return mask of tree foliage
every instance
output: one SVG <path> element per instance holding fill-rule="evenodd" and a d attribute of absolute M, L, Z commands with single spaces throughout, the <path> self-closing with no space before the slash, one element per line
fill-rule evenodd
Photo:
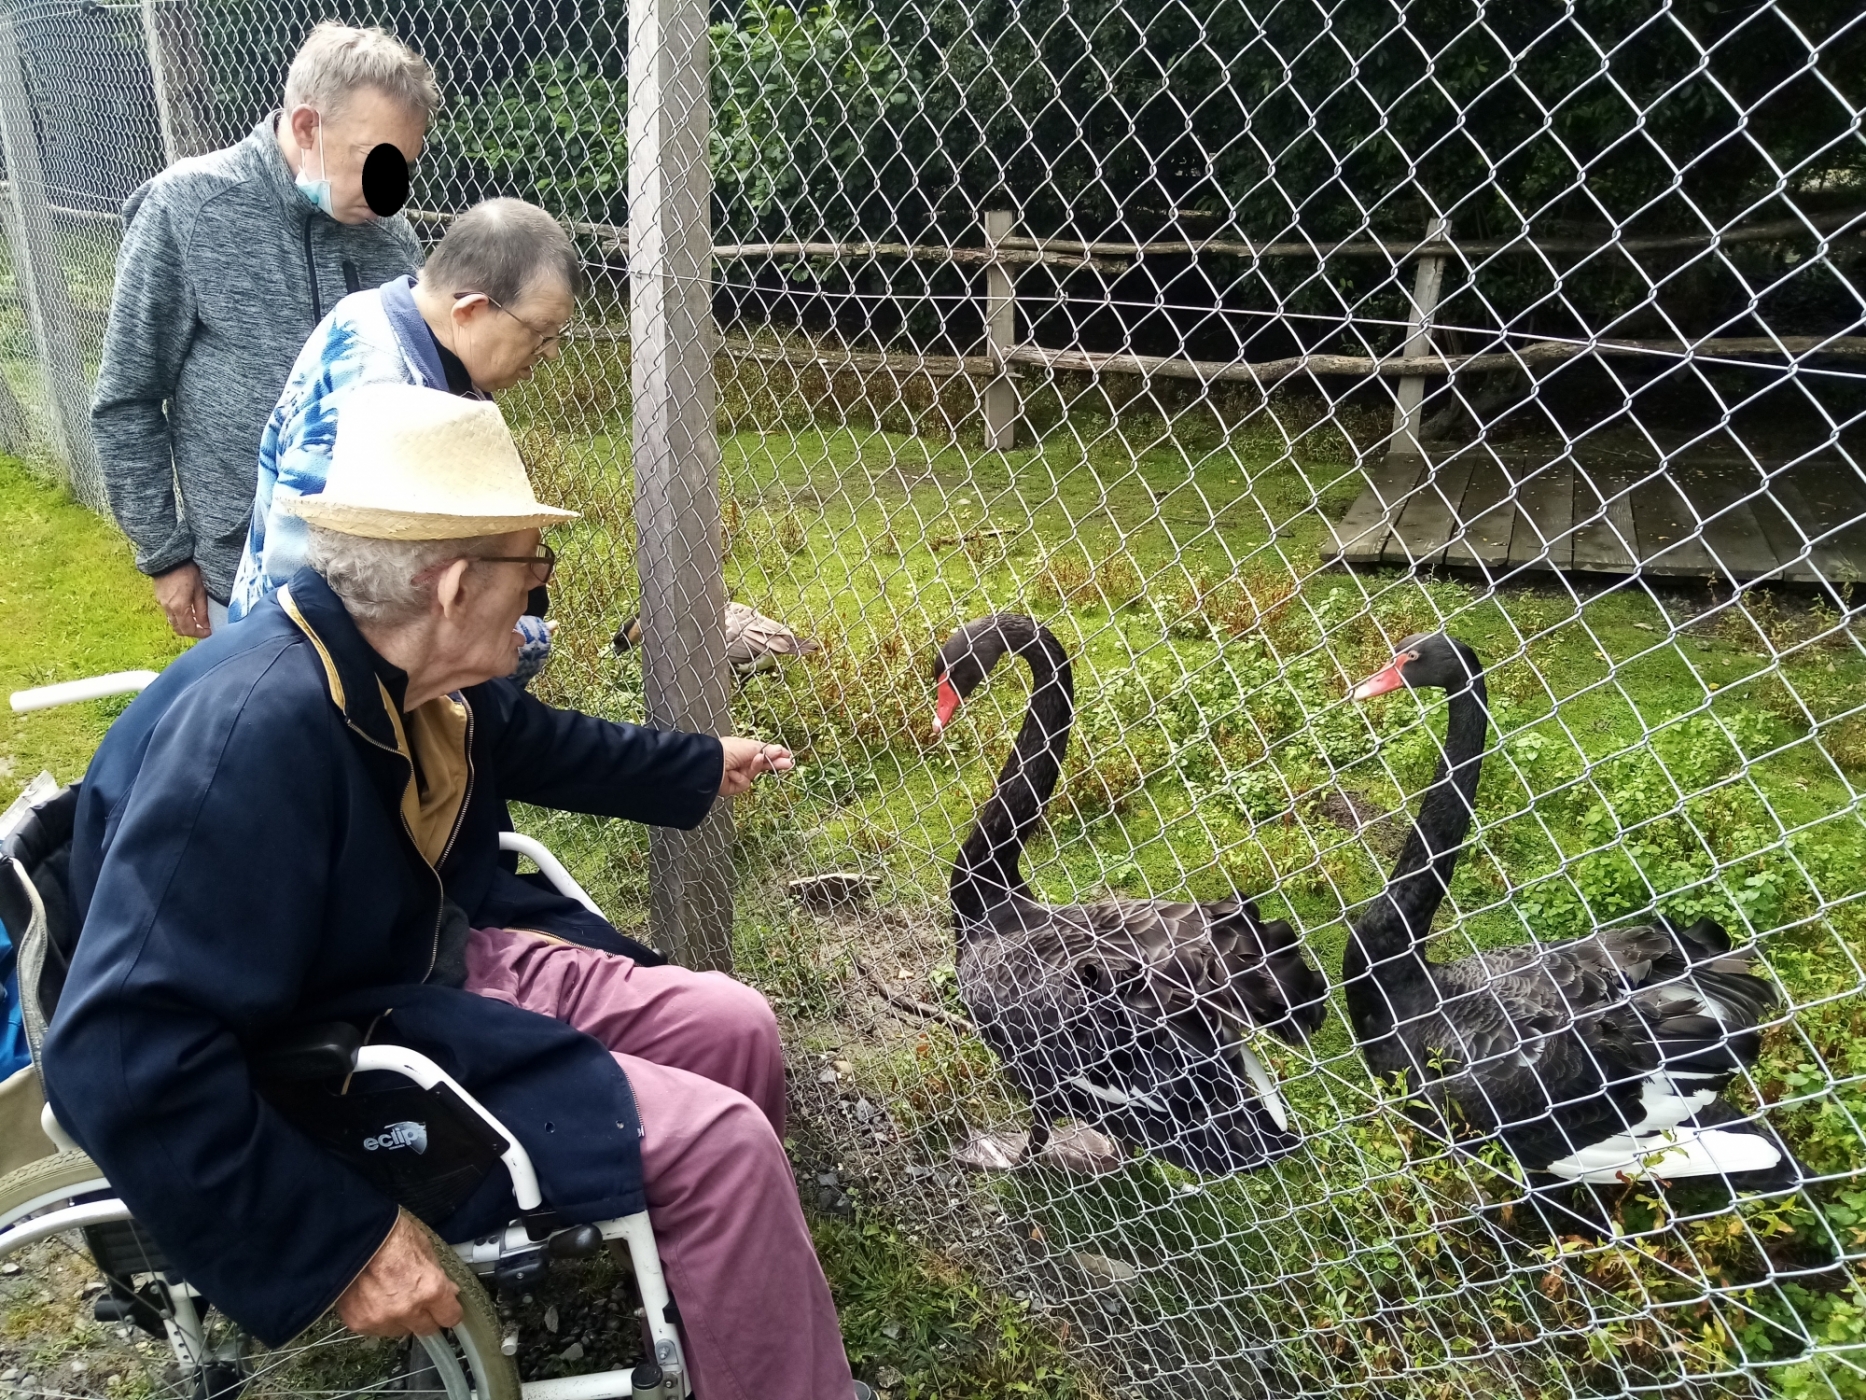
<path fill-rule="evenodd" d="M 1296 226 L 1318 240 L 1346 235 L 1370 224 L 1412 234 L 1429 209 L 1450 214 L 1473 232 L 1508 232 L 1539 216 L 1691 227 L 1687 204 L 1725 218 L 1770 194 L 1858 180 L 1866 163 L 1854 116 L 1866 100 L 1866 31 L 1846 0 L 1788 0 L 1764 7 L 1719 0 L 1529 0 L 1503 7 L 1474 0 L 1348 0 L 1334 5 L 1231 0 L 1196 6 L 1177 0 L 935 0 L 880 0 L 891 42 L 945 58 L 927 98 L 953 165 L 976 193 L 996 184 L 1029 200 L 1031 222 L 1113 225 L 1188 207 L 1219 215 L 1253 236 L 1277 236 Z"/>
<path fill-rule="evenodd" d="M 914 172 L 888 151 L 888 134 L 917 126 L 920 88 L 899 53 L 885 43 L 873 18 L 852 23 L 834 2 L 799 11 L 764 0 L 752 0 L 735 20 L 711 26 L 711 162 L 721 226 L 746 234 L 764 228 L 801 236 L 856 227 L 886 181 L 909 182 Z M 568 218 L 621 223 L 627 216 L 626 76 L 589 59 L 546 55 L 535 60 L 448 116 L 435 142 L 475 194 L 496 190 L 532 198 Z"/>
<path fill-rule="evenodd" d="M 857 237 L 976 241 L 979 210 L 1010 206 L 1028 232 L 1149 238 L 1177 225 L 1201 234 L 1326 242 L 1361 234 L 1414 239 L 1438 213 L 1464 238 L 1606 230 L 1697 233 L 1860 198 L 1866 163 L 1856 112 L 1866 104 L 1866 26 L 1849 0 L 1783 0 L 1765 7 L 1722 0 L 1340 0 L 1213 0 L 873 0 L 861 11 L 834 0 L 805 8 L 753 0 L 711 26 L 715 224 L 722 239 Z M 437 177 L 459 196 L 520 193 L 574 218 L 619 222 L 626 217 L 626 60 L 619 45 L 593 51 L 553 42 L 510 59 L 500 76 L 459 97 L 436 136 Z M 1503 258 L 1450 295 L 1449 319 L 1560 334 L 1585 321 L 1629 334 L 1723 328 L 1752 309 L 1753 281 L 1775 281 L 1793 250 L 1772 244 L 1745 252 L 1747 276 L 1726 259 L 1595 259 L 1577 306 L 1574 280 L 1536 257 Z M 1297 262 L 1260 265 L 1202 296 L 1331 317 L 1402 314 L 1391 267 Z M 1854 314 L 1806 276 L 1771 296 L 1774 322 L 1823 329 Z M 1663 311 L 1652 283 L 1669 281 Z"/>

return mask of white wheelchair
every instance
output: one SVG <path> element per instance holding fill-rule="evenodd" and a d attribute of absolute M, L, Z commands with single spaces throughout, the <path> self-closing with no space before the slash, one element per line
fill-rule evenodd
<path fill-rule="evenodd" d="M 361 1045 L 352 1027 L 332 1025 L 296 1039 L 267 1056 L 268 1072 L 281 1080 L 311 1083 L 379 1070 L 408 1080 L 432 1109 L 497 1153 L 522 1214 L 501 1232 L 458 1245 L 432 1239 L 441 1265 L 457 1285 L 465 1318 L 451 1331 L 396 1343 L 350 1334 L 331 1313 L 284 1346 L 266 1347 L 244 1331 L 169 1266 L 158 1243 L 141 1228 L 98 1167 L 69 1139 L 46 1104 L 40 1126 L 55 1150 L 0 1178 L 0 1261 L 43 1242 L 85 1256 L 104 1282 L 91 1305 L 96 1320 L 147 1333 L 152 1342 L 111 1361 L 127 1394 L 187 1400 L 423 1394 L 445 1400 L 677 1400 L 693 1393 L 671 1302 L 647 1213 L 564 1228 L 544 1209 L 536 1173 L 524 1148 L 486 1109 L 427 1057 L 398 1046 Z M 481 1279 L 511 1289 L 529 1287 L 554 1261 L 592 1257 L 605 1250 L 632 1272 L 641 1308 L 644 1359 L 633 1367 L 521 1383 L 515 1364 L 516 1336 L 507 1337 Z M 41 988 L 60 988 L 77 930 L 59 930 L 56 904 L 63 896 L 58 851 L 68 846 L 78 790 L 41 777 L 0 818 L 0 909 L 16 948 L 22 1009 L 35 1072 L 45 1025 Z M 139 691 L 155 677 L 145 670 L 14 693 L 14 710 L 35 709 Z M 600 912 L 561 864 L 536 840 L 507 832 L 501 846 L 529 858 L 560 892 Z M 70 1395 L 62 1381 L 40 1376 L 35 1393 Z"/>

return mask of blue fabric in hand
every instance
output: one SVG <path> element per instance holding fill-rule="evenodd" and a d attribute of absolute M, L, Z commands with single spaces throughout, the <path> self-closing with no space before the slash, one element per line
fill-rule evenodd
<path fill-rule="evenodd" d="M 522 639 L 516 669 L 509 678 L 524 686 L 540 672 L 549 658 L 552 648 L 552 633 L 557 625 L 535 616 L 525 615 L 519 618 L 516 628 Z"/>

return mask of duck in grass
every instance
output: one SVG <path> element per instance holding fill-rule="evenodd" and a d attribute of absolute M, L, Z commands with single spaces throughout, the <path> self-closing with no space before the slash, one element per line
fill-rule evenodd
<path fill-rule="evenodd" d="M 1427 962 L 1422 948 L 1468 836 L 1489 727 L 1483 666 L 1473 648 L 1442 633 L 1407 637 L 1390 665 L 1354 689 L 1361 701 L 1405 687 L 1448 692 L 1447 730 L 1437 767 L 1385 890 L 1353 924 L 1343 965 L 1343 985 L 1353 1031 L 1375 1076 L 1412 1089 L 1425 1118 L 1500 1141 L 1532 1176 L 1579 1183 L 1717 1176 L 1738 1187 L 1766 1189 L 1791 1183 L 1798 1171 L 1775 1135 L 1750 1121 L 1720 1095 L 1758 1059 L 1761 1025 L 1778 1009 L 1776 986 L 1755 973 L 1753 950 L 1733 948 L 1725 929 L 1707 918 L 1684 928 L 1668 921 L 1606 929 L 1560 944 L 1490 951 L 1449 963 Z"/>
<path fill-rule="evenodd" d="M 759 673 L 776 670 L 783 657 L 809 654 L 821 650 L 820 643 L 800 636 L 784 623 L 758 612 L 747 604 L 728 601 L 724 615 L 727 662 L 741 684 Z M 613 652 L 619 656 L 641 644 L 642 628 L 640 614 L 630 617 L 613 636 Z"/>
<path fill-rule="evenodd" d="M 1117 899 L 1062 907 L 1037 901 L 1020 871 L 1020 856 L 1057 783 L 1073 720 L 1073 675 L 1063 646 L 1051 632 L 1024 615 L 998 613 L 964 625 L 940 646 L 934 667 L 937 727 L 946 731 L 964 702 L 1007 654 L 1023 658 L 1034 675 L 1028 711 L 997 782 L 957 855 L 951 877 L 959 992 L 980 1033 L 1032 1107 L 1032 1131 L 1003 1164 L 1016 1165 L 1043 1151 L 1055 1120 L 1066 1118 L 1196 1172 L 1227 1173 L 1258 1167 L 1292 1151 L 1300 1141 L 1275 1079 L 1247 1042 L 1260 1029 L 1300 1045 L 1324 1020 L 1325 983 L 1306 960 L 1289 923 L 1264 920 L 1253 901 L 1240 897 L 1205 903 Z"/>

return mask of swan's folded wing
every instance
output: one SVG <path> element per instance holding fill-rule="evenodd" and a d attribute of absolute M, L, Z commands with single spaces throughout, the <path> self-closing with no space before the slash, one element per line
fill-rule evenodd
<path fill-rule="evenodd" d="M 798 637 L 791 628 L 774 619 L 746 608 L 745 612 L 729 617 L 727 625 L 728 653 L 734 660 L 749 662 L 763 655 L 796 655 L 818 650 L 818 644 Z"/>
<path fill-rule="evenodd" d="M 1059 923 L 1076 930 L 1066 955 L 1087 986 L 1113 992 L 1145 1015 L 1169 1017 L 1192 1010 L 1215 991 L 1223 972 L 1209 938 L 1193 936 L 1187 926 L 1197 906 L 1123 900 L 1056 911 Z"/>
<path fill-rule="evenodd" d="M 1674 1077 L 1725 1080 L 1756 1060 L 1761 1049 L 1755 1005 L 1738 1001 L 1749 990 L 1724 986 L 1729 979 L 1713 977 L 1692 978 L 1640 991 L 1630 1001 L 1656 1046 L 1662 1066 Z M 1756 984 L 1763 996 L 1773 999 L 1773 986 L 1751 976 L 1741 980 Z"/>
<path fill-rule="evenodd" d="M 1485 1074 L 1505 1073 L 1511 1066 L 1531 1070 L 1546 1057 L 1550 1044 L 1576 1021 L 1559 987 L 1533 964 L 1498 970 L 1488 959 L 1473 958 L 1434 968 L 1434 983 L 1439 996 L 1438 1005 L 1427 1012 L 1444 1022 L 1446 1045 L 1432 1047 L 1443 1058 L 1442 1073 L 1483 1065 Z"/>
<path fill-rule="evenodd" d="M 1481 966 L 1488 977 L 1495 980 L 1519 980 L 1526 988 L 1533 987 L 1532 998 L 1554 997 L 1575 1016 L 1624 1000 L 1629 991 L 1646 983 L 1675 950 L 1667 932 L 1646 926 L 1609 931 L 1540 949 L 1532 945 L 1480 954 L 1455 966 Z"/>
<path fill-rule="evenodd" d="M 1617 1005 L 1634 1005 L 1639 1017 L 1660 1036 L 1659 1023 L 1679 1017 L 1712 1016 L 1729 1028 L 1752 1027 L 1771 1014 L 1779 1000 L 1775 985 L 1753 973 L 1754 950 L 1733 950 L 1720 927 L 1707 920 L 1681 932 L 1668 925 L 1621 927 L 1543 949 L 1528 946 L 1485 953 L 1441 970 L 1469 977 L 1475 968 L 1493 985 L 1513 984 L 1517 996 L 1583 1018 Z"/>
<path fill-rule="evenodd" d="M 1623 1117 L 1605 1097 L 1589 1108 L 1605 1084 L 1624 1083 L 1626 1095 L 1637 1098 L 1636 1081 L 1656 1067 L 1659 1057 L 1638 1019 L 1624 1003 L 1578 1017 L 1571 1012 L 1556 986 L 1532 965 L 1492 976 L 1478 958 L 1434 969 L 1441 1004 L 1422 1052 L 1431 1061 L 1418 1067 L 1428 1097 L 1440 1104 L 1450 1120 L 1473 1128 L 1509 1130 L 1520 1148 L 1546 1130 L 1557 1135 L 1544 1145 L 1556 1156 L 1568 1130 L 1587 1134 L 1616 1130 Z M 1566 1126 L 1559 1132 L 1553 1127 L 1557 1116 Z"/>
<path fill-rule="evenodd" d="M 1709 1013 L 1729 1027 L 1755 1027 L 1775 1014 L 1780 1006 L 1780 988 L 1773 982 L 1755 973 L 1757 952 L 1753 947 L 1733 948 L 1727 932 L 1713 920 L 1705 919 L 1683 929 L 1674 928 L 1679 957 L 1685 968 L 1684 982 L 1700 997 Z"/>
<path fill-rule="evenodd" d="M 1251 902 L 1236 899 L 1205 904 L 1117 901 L 1068 911 L 1090 936 L 1073 958 L 1091 984 L 1115 989 L 1140 1012 L 1170 1017 L 1198 1010 L 1229 1023 L 1261 1026 L 1296 1044 L 1322 1023 L 1326 983 L 1306 961 L 1294 931 L 1286 922 L 1263 923 Z"/>
<path fill-rule="evenodd" d="M 1563 1070 L 1570 1093 L 1586 1081 L 1608 1085 L 1662 1068 L 1729 1072 L 1754 1060 L 1758 1046 L 1752 1022 L 1726 1020 L 1698 977 L 1683 976 L 1654 985 L 1626 989 L 1613 981 L 1611 968 L 1591 939 L 1551 951 L 1558 956 L 1498 970 L 1495 960 L 1472 959 L 1436 970 L 1447 1020 L 1456 1028 L 1460 1055 L 1495 1066 L 1512 1061 L 1547 1075 L 1552 1067 L 1545 1062 L 1557 1041 L 1567 1040 L 1592 1068 Z M 1771 985 L 1745 976 L 1769 996 Z"/>
<path fill-rule="evenodd" d="M 1577 1012 L 1626 1000 L 1638 1001 L 1642 1018 L 1653 1024 L 1669 1018 L 1710 1015 L 1731 1028 L 1753 1026 L 1769 1015 L 1778 1000 L 1775 985 L 1753 974 L 1754 950 L 1733 950 L 1721 927 L 1707 919 L 1681 932 L 1668 924 L 1613 929 L 1549 949 L 1540 962 Z"/>

